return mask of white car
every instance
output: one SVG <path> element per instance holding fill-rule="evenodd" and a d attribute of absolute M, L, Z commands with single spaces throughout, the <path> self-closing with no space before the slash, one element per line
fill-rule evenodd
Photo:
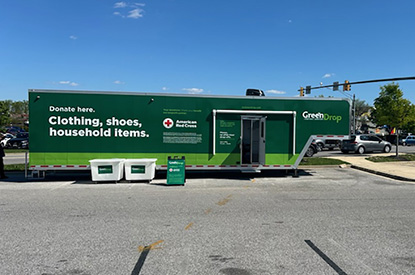
<path fill-rule="evenodd" d="M 7 141 L 8 141 L 13 138 L 15 138 L 15 136 L 11 134 L 7 133 L 7 135 L 6 133 L 4 137 L 0 142 L 0 143 L 3 147 L 4 148 L 6 147 Z"/>

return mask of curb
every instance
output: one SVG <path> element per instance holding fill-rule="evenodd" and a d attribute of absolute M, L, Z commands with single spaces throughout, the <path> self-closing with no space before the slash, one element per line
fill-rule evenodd
<path fill-rule="evenodd" d="M 400 176 L 390 174 L 374 170 L 358 166 L 354 165 L 351 165 L 350 167 L 355 169 L 370 173 L 386 177 L 391 178 L 396 180 L 412 182 L 415 182 L 415 179 L 408 178 Z"/>
<path fill-rule="evenodd" d="M 298 168 L 299 169 L 305 170 L 306 169 L 326 168 L 349 168 L 351 167 L 350 164 L 338 164 L 334 165 L 299 165 Z M 340 167 L 343 165 L 345 165 L 344 167 Z"/>

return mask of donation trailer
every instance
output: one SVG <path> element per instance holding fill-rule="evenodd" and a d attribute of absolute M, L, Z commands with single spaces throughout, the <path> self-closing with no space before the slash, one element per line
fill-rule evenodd
<path fill-rule="evenodd" d="M 130 158 L 157 158 L 156 169 L 161 170 L 166 169 L 168 157 L 185 157 L 187 169 L 200 170 L 221 169 L 226 170 L 259 171 L 267 169 L 296 170 L 312 140 L 316 136 L 339 139 L 348 138 L 350 131 L 350 118 L 351 108 L 349 99 L 331 98 L 290 98 L 247 96 L 227 96 L 117 92 L 42 90 L 29 89 L 30 130 L 29 169 L 33 171 L 58 170 L 75 170 L 90 169 L 89 161 L 93 159 Z"/>

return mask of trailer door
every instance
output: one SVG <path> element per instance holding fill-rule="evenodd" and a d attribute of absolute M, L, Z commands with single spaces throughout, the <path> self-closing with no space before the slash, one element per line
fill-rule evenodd
<path fill-rule="evenodd" d="M 242 116 L 241 119 L 241 164 L 265 164 L 265 126 L 266 116 Z"/>

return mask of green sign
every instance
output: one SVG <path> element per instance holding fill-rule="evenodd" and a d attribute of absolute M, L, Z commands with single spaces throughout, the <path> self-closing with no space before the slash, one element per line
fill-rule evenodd
<path fill-rule="evenodd" d="M 113 170 L 112 165 L 106 165 L 104 166 L 98 166 L 98 174 L 112 174 L 113 172 Z"/>
<path fill-rule="evenodd" d="M 167 185 L 184 185 L 185 183 L 185 159 L 168 159 L 167 166 Z"/>
<path fill-rule="evenodd" d="M 143 165 L 132 165 L 131 168 L 131 174 L 145 174 L 145 166 Z"/>

